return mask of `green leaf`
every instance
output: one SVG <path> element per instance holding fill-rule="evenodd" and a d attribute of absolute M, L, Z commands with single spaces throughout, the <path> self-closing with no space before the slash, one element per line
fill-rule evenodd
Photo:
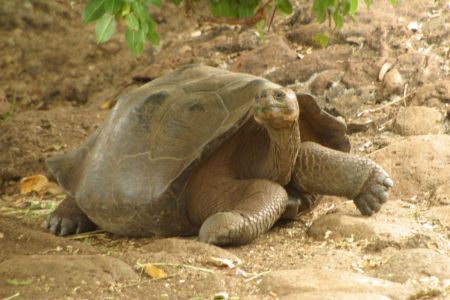
<path fill-rule="evenodd" d="M 171 2 L 175 4 L 176 5 L 182 4 L 180 3 L 184 0 L 171 0 Z"/>
<path fill-rule="evenodd" d="M 82 23 L 86 23 L 94 21 L 98 19 L 105 13 L 105 9 L 104 5 L 106 1 L 107 0 L 90 0 L 83 11 L 82 16 Z"/>
<path fill-rule="evenodd" d="M 356 0 L 350 0 L 350 12 L 349 12 L 351 16 L 355 15 L 356 12 L 358 8 L 358 2 L 360 1 Z"/>
<path fill-rule="evenodd" d="M 328 45 L 329 41 L 329 37 L 327 35 L 320 33 L 313 35 L 313 40 L 317 42 L 323 48 L 324 48 Z"/>
<path fill-rule="evenodd" d="M 339 12 L 337 9 L 333 14 L 333 19 L 336 25 L 337 30 L 338 29 L 342 29 L 344 22 L 343 17 Z"/>
<path fill-rule="evenodd" d="M 350 0 L 344 0 L 342 3 L 342 15 L 344 16 L 348 15 L 348 14 L 350 11 L 351 6 L 350 5 Z"/>
<path fill-rule="evenodd" d="M 7 284 L 15 286 L 24 286 L 29 285 L 34 281 L 31 279 L 20 280 L 16 279 L 8 279 L 7 282 Z"/>
<path fill-rule="evenodd" d="M 371 4 L 372 4 L 372 0 L 364 0 L 365 3 L 368 8 L 370 8 Z"/>
<path fill-rule="evenodd" d="M 292 13 L 293 10 L 292 5 L 289 0 L 276 0 L 275 3 L 277 9 L 283 13 L 288 15 Z"/>
<path fill-rule="evenodd" d="M 264 42 L 266 41 L 266 37 L 264 31 L 265 26 L 265 22 L 264 20 L 260 20 L 256 25 L 256 28 L 259 35 L 263 43 Z"/>
<path fill-rule="evenodd" d="M 104 7 L 106 11 L 113 15 L 115 15 L 118 13 L 122 6 L 122 4 L 121 0 L 106 0 Z"/>
<path fill-rule="evenodd" d="M 96 34 L 97 43 L 102 43 L 107 41 L 110 39 L 114 32 L 116 23 L 113 15 L 109 14 L 105 14 L 97 21 L 95 30 Z"/>
<path fill-rule="evenodd" d="M 144 39 L 143 32 L 142 30 L 134 31 L 131 30 L 127 27 L 125 30 L 125 39 L 128 47 L 132 53 L 136 55 L 140 55 L 143 51 L 144 47 Z"/>
<path fill-rule="evenodd" d="M 157 46 L 160 44 L 160 40 L 159 36 L 157 32 L 153 30 L 148 30 L 150 31 L 146 34 L 146 38 L 150 41 L 152 45 Z"/>
<path fill-rule="evenodd" d="M 128 15 L 130 13 L 131 9 L 130 5 L 126 2 L 124 2 L 121 10 L 121 15 L 124 16 Z"/>
<path fill-rule="evenodd" d="M 390 0 L 390 1 L 393 6 L 396 6 L 398 1 L 396 0 Z"/>
<path fill-rule="evenodd" d="M 134 13 L 138 18 L 142 22 L 146 21 L 149 17 L 148 10 L 147 6 L 146 6 L 140 2 L 135 1 L 131 3 L 131 6 L 132 10 Z"/>
<path fill-rule="evenodd" d="M 139 21 L 133 13 L 132 14 L 128 14 L 125 18 L 125 21 L 126 27 L 133 31 L 138 31 L 140 26 Z"/>
<path fill-rule="evenodd" d="M 325 4 L 323 0 L 314 0 L 313 7 L 313 11 L 316 16 L 316 18 L 319 23 L 323 23 L 326 19 L 327 14 L 327 7 L 325 7 Z"/>

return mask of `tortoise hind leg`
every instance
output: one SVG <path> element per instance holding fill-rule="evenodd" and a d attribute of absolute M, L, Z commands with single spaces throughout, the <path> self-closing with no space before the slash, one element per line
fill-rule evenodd
<path fill-rule="evenodd" d="M 363 215 L 370 215 L 380 210 L 381 206 L 387 199 L 389 189 L 393 186 L 393 182 L 382 168 L 370 159 L 330 149 L 312 142 L 306 142 L 301 144 L 299 152 L 291 182 L 291 185 L 301 191 L 306 191 L 313 193 L 328 195 L 343 196 L 354 200 L 354 203 Z"/>
<path fill-rule="evenodd" d="M 221 195 L 212 201 L 201 195 L 196 199 L 195 208 L 190 210 L 190 215 L 205 216 L 204 221 L 201 225 L 199 236 L 200 241 L 217 245 L 236 245 L 248 243 L 256 237 L 270 229 L 279 218 L 286 208 L 288 197 L 284 188 L 280 185 L 270 181 L 258 179 L 242 180 L 233 181 L 231 185 L 221 185 L 214 188 L 214 194 Z M 231 187 L 231 191 L 225 187 Z M 217 190 L 223 187 L 223 191 Z M 205 193 L 211 195 L 213 193 Z"/>
<path fill-rule="evenodd" d="M 67 195 L 66 197 L 59 205 L 49 216 L 47 222 L 47 227 L 53 234 L 63 236 L 95 230 L 97 227 L 81 210 L 78 206 L 74 198 Z"/>

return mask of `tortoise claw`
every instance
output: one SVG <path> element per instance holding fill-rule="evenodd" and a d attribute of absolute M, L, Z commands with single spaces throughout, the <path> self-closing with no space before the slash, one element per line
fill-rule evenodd
<path fill-rule="evenodd" d="M 386 202 L 389 195 L 389 190 L 393 187 L 394 183 L 387 173 L 380 167 L 376 165 L 374 172 L 372 172 L 371 178 L 368 179 L 363 191 L 355 197 L 354 202 L 356 206 L 363 215 L 371 216 L 373 214 L 377 212 L 381 209 L 381 205 Z"/>
<path fill-rule="evenodd" d="M 49 216 L 47 222 L 47 228 L 54 234 L 60 236 L 67 236 L 73 234 L 85 232 L 95 230 L 97 226 L 79 209 L 74 200 L 70 198 L 66 198 Z"/>

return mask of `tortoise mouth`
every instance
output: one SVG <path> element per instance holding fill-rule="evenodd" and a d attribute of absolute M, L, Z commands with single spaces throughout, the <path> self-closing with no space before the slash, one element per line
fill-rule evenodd
<path fill-rule="evenodd" d="M 254 114 L 254 118 L 257 123 L 264 125 L 275 127 L 283 127 L 291 124 L 298 119 L 298 112 L 294 110 L 284 106 L 276 105 L 272 105 L 266 107 L 256 108 Z"/>
<path fill-rule="evenodd" d="M 295 110 L 291 108 L 284 105 L 281 105 L 274 104 L 270 105 L 257 107 L 255 107 L 255 114 L 265 114 L 282 115 L 286 115 L 295 114 L 296 112 Z"/>

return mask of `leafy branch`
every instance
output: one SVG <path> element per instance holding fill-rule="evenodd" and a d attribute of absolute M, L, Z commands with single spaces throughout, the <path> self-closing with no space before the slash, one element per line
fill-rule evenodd
<path fill-rule="evenodd" d="M 82 17 L 83 23 L 96 22 L 96 38 L 98 43 L 103 43 L 109 40 L 115 31 L 117 23 L 125 24 L 125 40 L 128 47 L 136 56 L 144 51 L 144 40 L 148 41 L 154 46 L 159 45 L 160 39 L 157 30 L 157 24 L 149 13 L 149 9 L 153 7 L 159 8 L 162 0 L 89 0 L 83 12 Z M 262 36 L 268 11 L 272 11 L 269 27 L 276 12 L 285 15 L 291 14 L 293 10 L 291 0 L 267 0 L 264 4 L 262 0 L 210 0 L 210 9 L 212 17 L 205 17 L 204 19 L 211 22 L 255 26 Z M 312 8 L 318 22 L 323 24 L 327 19 L 331 27 L 333 21 L 335 28 L 342 29 L 346 16 L 353 20 L 358 8 L 358 0 L 314 0 Z M 320 34 L 313 38 L 324 47 L 328 42 L 328 36 Z M 183 0 L 170 0 L 173 4 L 180 5 Z M 364 0 L 366 6 L 370 7 L 372 0 Z M 397 0 L 390 0 L 393 5 L 397 5 Z M 186 0 L 190 5 L 193 0 Z"/>

